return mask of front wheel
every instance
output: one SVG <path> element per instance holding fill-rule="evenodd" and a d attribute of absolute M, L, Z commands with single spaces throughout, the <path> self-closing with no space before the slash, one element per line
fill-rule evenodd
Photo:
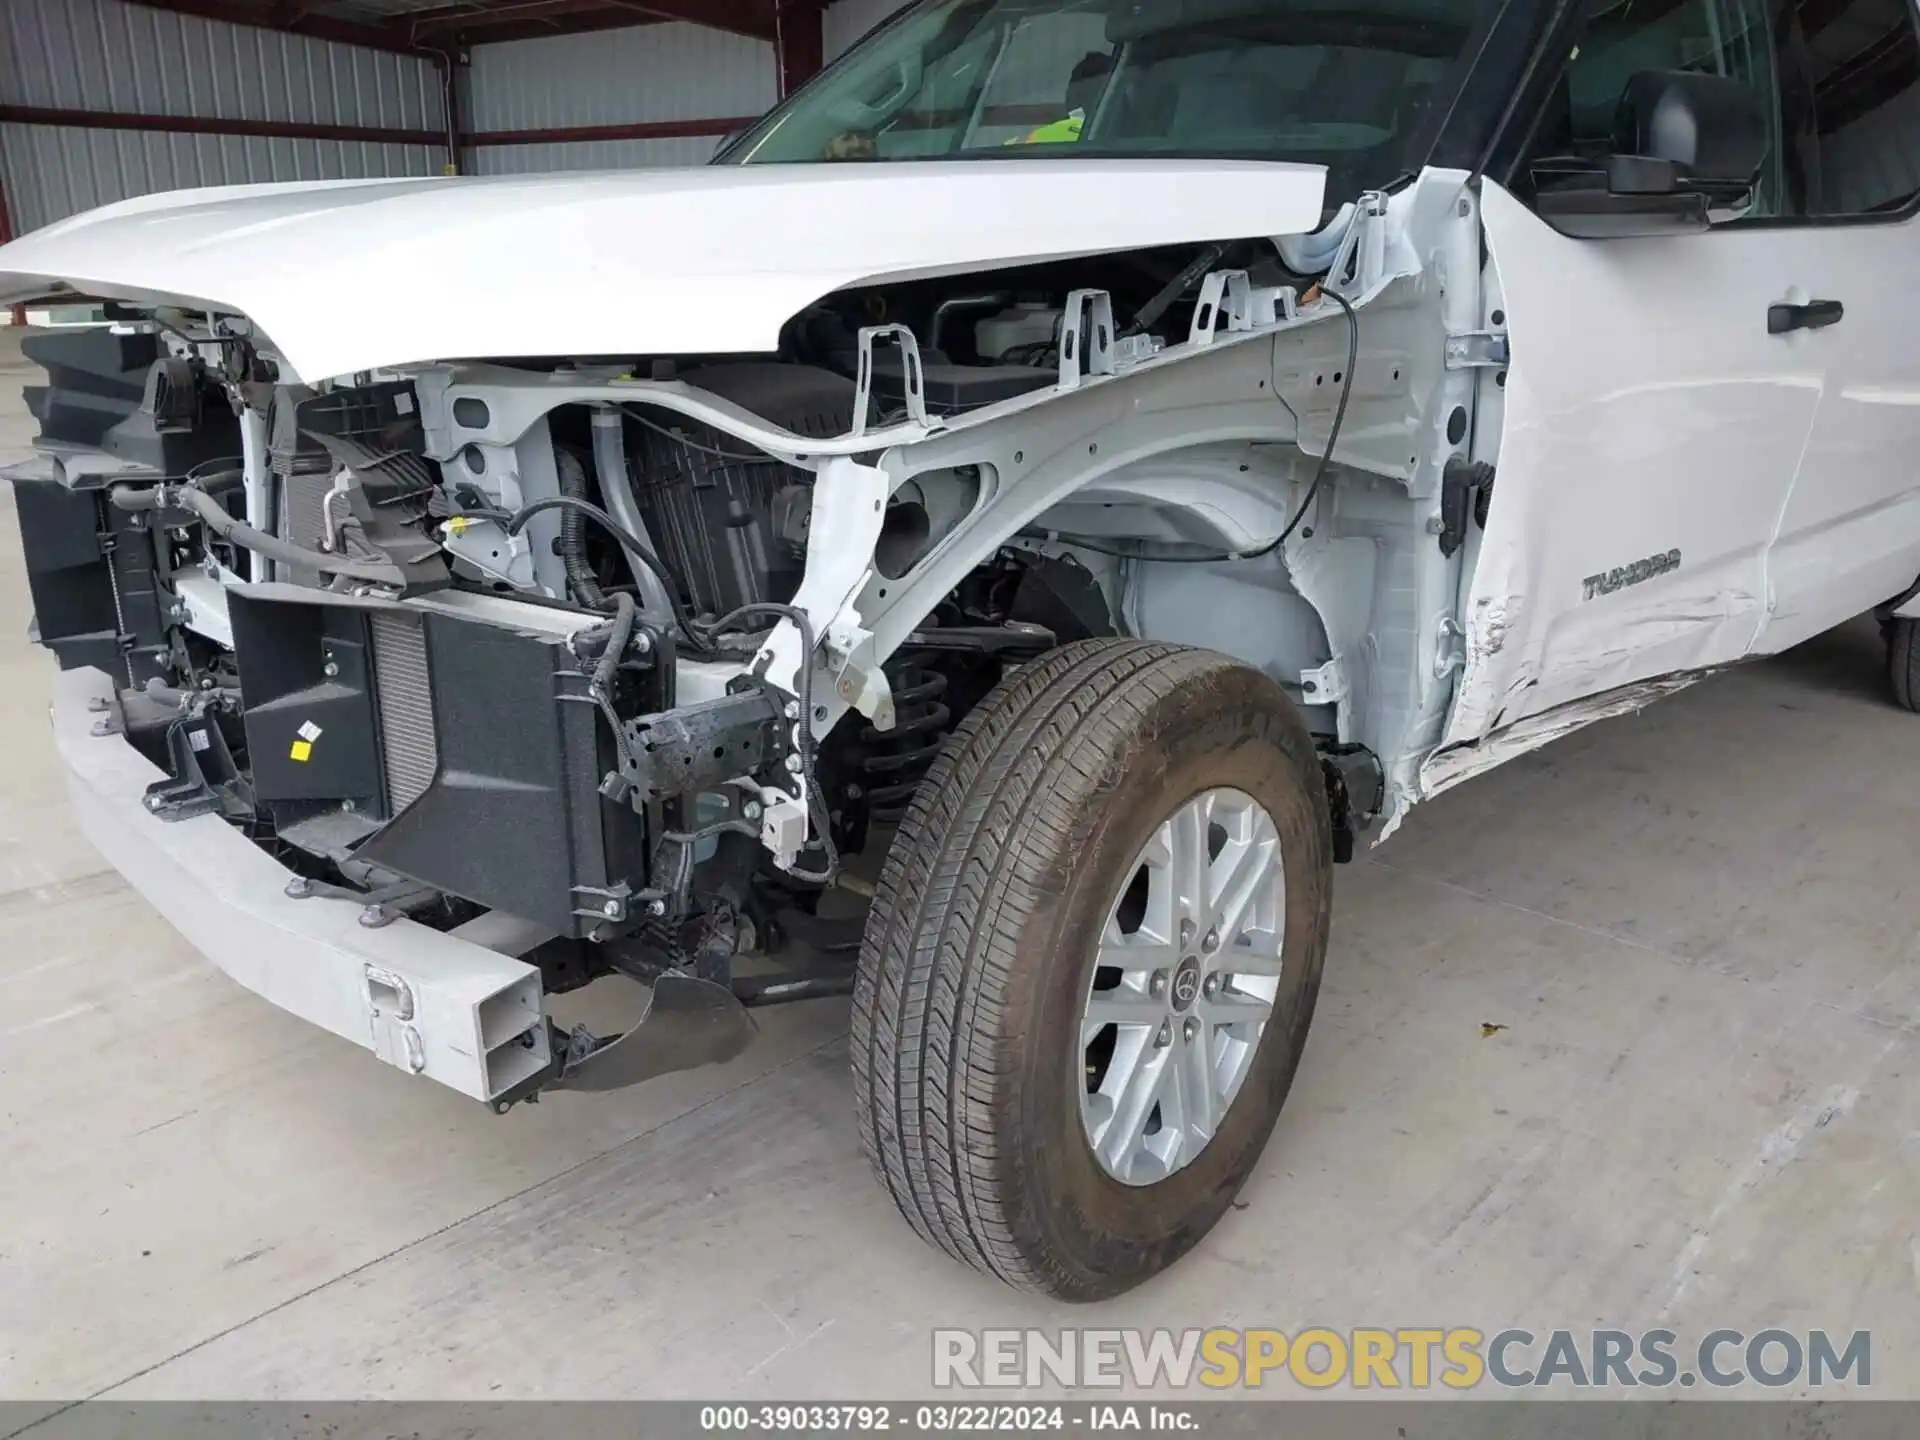
<path fill-rule="evenodd" d="M 1909 711 L 1920 711 L 1920 620 L 1896 616 L 1888 619 L 1883 627 L 1888 649 L 1888 676 L 1891 692 L 1896 703 Z"/>
<path fill-rule="evenodd" d="M 1166 1268 L 1209 1232 L 1251 1171 L 1279 1114 L 1305 1043 L 1327 945 L 1332 860 L 1325 794 L 1313 742 L 1289 697 L 1261 673 L 1219 654 L 1148 642 L 1103 640 L 1067 646 L 1017 671 L 968 716 L 921 786 L 884 865 L 861 953 L 853 1016 L 853 1068 L 863 1143 L 879 1177 L 916 1231 L 957 1258 L 1018 1286 L 1077 1301 L 1116 1295 Z"/>

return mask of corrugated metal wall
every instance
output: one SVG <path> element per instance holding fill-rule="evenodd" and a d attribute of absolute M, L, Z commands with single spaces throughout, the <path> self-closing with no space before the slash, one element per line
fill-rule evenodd
<path fill-rule="evenodd" d="M 830 61 L 842 53 L 883 20 L 906 6 L 912 0 L 837 0 L 826 9 L 824 20 L 824 47 L 826 58 Z"/>
<path fill-rule="evenodd" d="M 4 174 L 9 207 L 16 231 L 24 233 L 69 215 L 126 197 L 161 190 L 273 180 L 438 174 L 444 152 L 421 146 L 381 145 L 272 138 L 138 133 L 12 124 L 0 125 L 0 174 Z"/>
<path fill-rule="evenodd" d="M 427 130 L 444 128 L 438 74 L 428 61 L 293 35 L 208 21 L 106 0 L 0 0 L 0 103 L 45 107 Z M 0 124 L 0 166 L 16 231 L 24 232 L 94 205 L 159 189 L 270 180 L 438 174 L 444 155 L 429 146 L 150 133 Z"/>
<path fill-rule="evenodd" d="M 774 104 L 778 90 L 772 45 L 734 34 L 685 24 L 666 24 L 474 47 L 468 79 L 468 127 L 473 133 L 756 116 Z M 473 153 L 474 169 L 483 175 L 570 169 L 703 164 L 723 137 L 718 136 L 478 147 Z"/>
<path fill-rule="evenodd" d="M 424 60 L 251 27 L 212 22 L 109 0 L 0 0 L 0 103 L 37 107 L 437 131 L 444 129 L 438 73 Z M 771 44 L 684 23 L 476 46 L 467 76 L 467 131 L 486 132 L 757 116 L 777 99 L 776 64 Z M 0 169 L 17 233 L 116 199 L 156 190 L 272 180 L 435 174 L 445 158 L 437 147 L 0 124 Z M 479 174 L 704 164 L 722 140 L 717 136 L 482 146 L 468 151 L 467 165 Z M 905 0 L 837 0 L 825 11 L 825 54 L 831 59 L 902 5 Z"/>

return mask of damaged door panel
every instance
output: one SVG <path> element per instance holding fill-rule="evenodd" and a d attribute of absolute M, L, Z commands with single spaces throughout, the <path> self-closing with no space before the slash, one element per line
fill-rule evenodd
<path fill-rule="evenodd" d="M 1500 281 L 1511 341 L 1497 477 L 1462 616 L 1465 662 L 1443 743 L 1473 744 L 1518 721 L 1647 678 L 1727 664 L 1748 654 L 1766 607 L 1766 556 L 1820 397 L 1822 369 L 1807 353 L 1765 345 L 1761 325 L 1769 299 L 1791 283 L 1799 249 L 1813 250 L 1812 238 L 1783 242 L 1779 231 L 1594 241 L 1561 235 L 1491 182 L 1485 187 L 1486 241 Z"/>

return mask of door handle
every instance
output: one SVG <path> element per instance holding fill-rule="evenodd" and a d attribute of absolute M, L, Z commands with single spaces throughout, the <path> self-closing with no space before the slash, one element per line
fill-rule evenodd
<path fill-rule="evenodd" d="M 1813 300 L 1804 304 L 1780 303 L 1770 305 L 1768 311 L 1768 333 L 1772 335 L 1784 334 L 1797 329 L 1820 329 L 1836 324 L 1844 317 L 1843 303 L 1836 300 Z"/>

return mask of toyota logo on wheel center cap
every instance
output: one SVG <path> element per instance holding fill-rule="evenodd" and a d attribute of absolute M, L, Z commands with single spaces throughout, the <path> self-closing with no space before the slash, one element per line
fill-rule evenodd
<path fill-rule="evenodd" d="M 1197 957 L 1187 957 L 1176 971 L 1170 988 L 1173 1005 L 1176 1011 L 1184 1011 L 1191 1007 L 1201 988 L 1200 966 Z"/>

